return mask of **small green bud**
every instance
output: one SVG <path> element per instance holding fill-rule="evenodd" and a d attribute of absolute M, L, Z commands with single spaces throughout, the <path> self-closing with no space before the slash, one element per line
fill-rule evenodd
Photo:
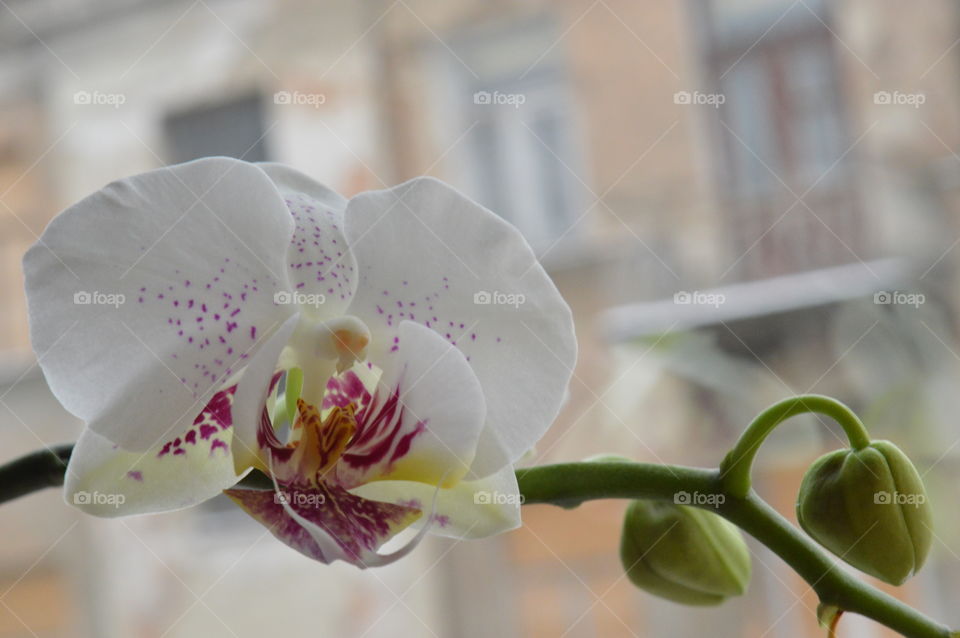
<path fill-rule="evenodd" d="M 920 570 L 928 554 L 932 540 L 931 511 L 921 478 L 913 465 L 903 452 L 889 441 L 875 441 L 860 450 L 844 449 L 825 454 L 809 468 L 802 481 L 797 506 L 797 517 L 802 528 L 819 543 L 851 565 L 890 584 L 899 585 Z"/>
<path fill-rule="evenodd" d="M 739 529 L 716 514 L 696 508 L 655 501 L 634 501 L 628 507 L 625 518 L 620 551 L 621 561 L 630 580 L 641 589 L 658 596 L 686 605 L 716 605 L 731 597 L 743 594 L 750 579 L 751 563 L 749 551 Z"/>

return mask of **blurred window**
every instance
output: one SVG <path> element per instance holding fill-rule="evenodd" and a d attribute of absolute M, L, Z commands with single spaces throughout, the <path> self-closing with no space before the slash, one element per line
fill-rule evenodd
<path fill-rule="evenodd" d="M 260 95 L 249 95 L 227 101 L 203 105 L 168 115 L 165 119 L 164 126 L 171 163 L 178 163 L 208 156 L 226 156 L 245 159 L 252 162 L 268 160 L 268 155 L 265 140 L 263 101 Z"/>
<path fill-rule="evenodd" d="M 540 17 L 517 24 L 481 27 L 452 38 L 452 46 L 463 63 L 448 64 L 444 72 L 452 87 L 450 108 L 457 116 L 455 140 L 466 129 L 472 127 L 463 139 L 461 153 L 464 180 L 473 197 L 518 227 L 535 247 L 547 250 L 564 237 L 583 209 L 582 168 L 575 137 L 576 125 L 572 98 L 563 57 L 556 49 L 555 26 L 551 19 Z"/>
<path fill-rule="evenodd" d="M 792 3 L 783 1 L 759 2 L 748 0 L 703 0 L 697 4 L 709 87 L 702 90 L 723 94 L 724 102 L 718 110 L 720 140 L 717 162 L 722 196 L 733 219 L 734 253 L 746 255 L 739 270 L 742 277 L 753 278 L 855 261 L 862 247 L 852 169 L 844 156 L 853 141 L 844 128 L 842 94 L 828 14 L 822 2 Z"/>
<path fill-rule="evenodd" d="M 544 84 L 515 84 L 509 95 L 522 97 L 524 103 L 518 108 L 500 106 L 474 109 L 477 124 L 470 137 L 468 147 L 473 159 L 479 201 L 516 225 L 532 243 L 555 241 L 567 229 L 575 212 L 572 193 L 565 182 L 577 179 L 568 172 L 571 150 L 565 128 L 570 127 L 570 116 L 563 103 L 561 88 L 551 82 Z"/>
<path fill-rule="evenodd" d="M 719 80 L 721 91 L 725 96 L 725 114 L 732 129 L 743 140 L 728 139 L 735 187 L 740 195 L 748 196 L 780 189 L 779 176 L 793 188 L 807 188 L 823 175 L 842 154 L 848 141 L 842 134 L 840 117 L 841 107 L 834 88 L 837 79 L 827 32 L 817 30 L 793 39 L 765 46 L 758 54 L 749 53 L 729 68 Z"/>

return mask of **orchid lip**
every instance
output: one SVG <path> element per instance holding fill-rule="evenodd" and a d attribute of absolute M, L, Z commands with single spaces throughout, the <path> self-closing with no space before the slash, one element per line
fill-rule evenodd
<path fill-rule="evenodd" d="M 382 405 L 377 402 L 377 391 L 366 384 L 352 370 L 329 380 L 326 388 L 328 395 L 322 405 L 314 405 L 301 398 L 296 399 L 296 416 L 290 415 L 290 428 L 284 435 L 275 429 L 277 425 L 265 407 L 258 430 L 257 441 L 260 452 L 259 468 L 267 472 L 274 482 L 274 496 L 229 489 L 226 493 L 250 514 L 268 526 L 286 542 L 303 553 L 322 561 L 344 560 L 362 566 L 391 560 L 403 554 L 385 556 L 375 553 L 381 544 L 422 516 L 423 509 L 407 504 L 393 504 L 365 499 L 349 493 L 350 484 L 341 477 L 342 465 L 364 460 L 390 462 L 408 449 L 402 444 L 423 433 L 421 426 L 401 437 L 402 407 L 396 401 L 396 391 Z M 284 395 L 290 388 L 272 382 L 269 390 Z M 408 546 L 408 551 L 421 539 L 428 523 Z"/>

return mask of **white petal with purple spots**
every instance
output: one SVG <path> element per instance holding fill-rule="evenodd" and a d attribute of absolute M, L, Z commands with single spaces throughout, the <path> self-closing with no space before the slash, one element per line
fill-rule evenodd
<path fill-rule="evenodd" d="M 300 173 L 284 165 L 268 163 L 259 165 L 274 182 L 280 191 L 295 223 L 293 235 L 288 254 L 288 263 L 291 298 L 302 306 L 304 311 L 323 317 L 332 317 L 342 314 L 351 301 L 357 286 L 356 262 L 343 235 L 343 214 L 347 201 L 339 195 Z"/>
<path fill-rule="evenodd" d="M 86 421 L 90 428 L 130 451 L 146 451 L 160 441 L 184 433 L 218 388 L 244 366 L 251 353 L 296 309 L 275 303 L 275 294 L 286 289 L 286 251 L 294 228 L 292 219 L 277 189 L 262 170 L 248 163 L 224 158 L 212 158 L 157 170 L 112 183 L 56 217 L 24 259 L 32 339 L 51 390 L 68 410 Z M 115 301 L 111 306 L 97 300 Z"/>
<path fill-rule="evenodd" d="M 436 332 L 463 352 L 480 382 L 487 405 L 487 423 L 472 470 L 473 477 L 484 477 L 518 459 L 537 442 L 558 414 L 577 357 L 571 311 L 517 229 L 445 184 L 432 178 L 418 178 L 390 189 L 363 193 L 348 202 L 345 231 L 360 268 L 360 284 L 348 312 L 365 320 L 373 336 L 368 357 L 380 362 L 403 346 L 399 327 L 404 320 L 414 321 Z M 515 303 L 492 303 L 502 300 Z"/>

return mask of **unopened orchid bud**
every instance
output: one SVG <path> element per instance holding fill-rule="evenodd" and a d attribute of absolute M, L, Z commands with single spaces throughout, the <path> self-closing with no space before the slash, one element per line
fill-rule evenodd
<path fill-rule="evenodd" d="M 931 511 L 921 478 L 913 465 L 900 449 L 888 441 L 874 441 L 864 448 L 839 450 L 824 455 L 810 467 L 803 479 L 797 505 L 798 520 L 803 529 L 819 543 L 851 565 L 890 584 L 900 585 L 922 568 L 932 542 Z"/>
<path fill-rule="evenodd" d="M 704 510 L 670 503 L 647 501 L 633 501 L 626 512 L 620 551 L 622 563 L 630 580 L 638 587 L 650 593 L 679 603 L 691 605 L 716 605 L 731 597 L 743 594 L 750 579 L 751 567 L 750 554 L 739 529 L 719 516 Z"/>

